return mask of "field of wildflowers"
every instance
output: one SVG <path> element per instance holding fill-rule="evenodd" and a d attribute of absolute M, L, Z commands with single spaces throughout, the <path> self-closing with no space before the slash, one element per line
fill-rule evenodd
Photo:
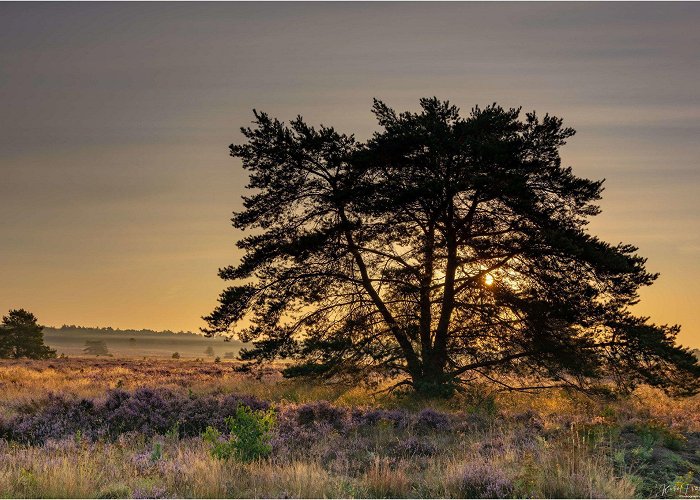
<path fill-rule="evenodd" d="M 70 358 L 41 361 L 0 361 L 0 492 L 3 497 L 140 498 L 194 497 L 455 497 L 478 498 L 525 497 L 679 497 L 696 490 L 700 476 L 700 398 L 674 400 L 651 388 L 641 388 L 627 398 L 603 400 L 557 390 L 533 394 L 505 394 L 483 383 L 451 401 L 419 400 L 409 395 L 378 393 L 366 388 L 301 384 L 282 379 L 273 369 L 257 378 L 237 372 L 235 363 L 174 360 L 136 360 Z M 266 415 L 263 454 L 247 460 L 212 452 L 217 443 L 202 437 L 207 432 L 224 444 L 233 438 L 230 416 Z"/>

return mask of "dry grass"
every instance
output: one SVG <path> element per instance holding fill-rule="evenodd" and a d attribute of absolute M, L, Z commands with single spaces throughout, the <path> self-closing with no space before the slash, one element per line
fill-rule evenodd
<path fill-rule="evenodd" d="M 355 477 L 327 470 L 317 461 L 262 461 L 246 464 L 214 460 L 198 438 L 165 443 L 163 457 L 145 465 L 138 465 L 134 458 L 148 448 L 148 443 L 131 442 L 80 444 L 63 442 L 58 445 L 39 447 L 12 446 L 3 450 L 0 465 L 0 489 L 4 496 L 20 498 L 73 498 L 151 496 L 168 496 L 206 498 L 268 498 L 283 497 L 306 498 L 341 497 L 463 497 L 470 492 L 459 482 L 464 470 L 486 459 L 480 455 L 455 453 L 438 456 L 423 468 L 408 461 L 392 462 L 386 458 L 377 457 L 366 472 Z M 634 486 L 628 479 L 615 477 L 610 468 L 591 457 L 564 449 L 555 449 L 531 455 L 526 463 L 519 463 L 514 452 L 488 458 L 492 470 L 506 471 L 517 488 L 513 494 L 543 497 L 596 497 L 625 498 L 634 496 Z"/>
<path fill-rule="evenodd" d="M 631 397 L 615 401 L 596 401 L 581 395 L 558 391 L 536 394 L 489 394 L 489 387 L 479 387 L 480 398 L 459 397 L 450 402 L 417 400 L 388 395 L 373 397 L 368 389 L 318 386 L 312 387 L 283 380 L 273 371 L 260 380 L 234 371 L 234 364 L 175 360 L 60 359 L 47 361 L 0 361 L 0 412 L 7 416 L 32 399 L 42 399 L 51 392 L 97 397 L 118 386 L 128 390 L 149 385 L 199 393 L 242 392 L 273 401 L 312 401 L 320 398 L 344 405 L 439 406 L 454 411 L 473 411 L 488 423 L 478 430 L 431 434 L 427 438 L 437 451 L 426 456 L 394 455 L 388 450 L 407 435 L 379 425 L 372 437 L 376 451 L 368 457 L 327 460 L 328 452 L 342 448 L 353 436 L 335 436 L 331 441 L 318 443 L 292 457 L 278 456 L 248 464 L 214 459 L 202 439 L 160 436 L 124 435 L 115 442 L 88 443 L 77 437 L 35 447 L 0 440 L 0 496 L 21 498 L 222 497 L 283 497 L 306 498 L 341 497 L 466 497 L 487 495 L 521 497 L 627 498 L 651 493 L 642 487 L 649 469 L 629 466 L 634 449 L 620 459 L 620 452 L 604 442 L 635 426 L 663 425 L 664 432 L 693 437 L 700 431 L 700 398 L 676 400 L 650 388 L 641 388 Z M 536 416 L 536 432 L 519 424 L 523 414 Z M 595 442 L 589 439 L 593 431 L 604 437 Z M 659 442 L 654 444 L 655 453 L 665 450 Z M 683 456 L 692 462 L 692 449 Z M 700 455 L 694 463 L 700 469 Z"/>
<path fill-rule="evenodd" d="M 210 361 L 147 359 L 83 358 L 76 357 L 47 360 L 0 360 L 0 411 L 7 411 L 8 407 L 45 397 L 51 393 L 61 393 L 84 397 L 100 396 L 110 389 L 121 388 L 129 391 L 141 387 L 165 387 L 177 390 L 184 389 L 198 394 L 235 392 L 248 394 L 272 401 L 282 400 L 299 402 L 323 399 L 334 401 L 343 395 L 350 400 L 354 391 L 345 387 L 329 386 L 314 386 L 283 379 L 277 370 L 269 369 L 260 377 L 236 372 L 237 363 L 224 361 L 217 363 Z M 367 396 L 367 392 L 359 389 L 358 398 Z"/>

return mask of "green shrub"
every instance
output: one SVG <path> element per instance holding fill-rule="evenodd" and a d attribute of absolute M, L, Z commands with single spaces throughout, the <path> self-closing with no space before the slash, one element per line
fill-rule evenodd
<path fill-rule="evenodd" d="M 163 454 L 162 444 L 158 442 L 154 443 L 150 458 L 152 462 L 156 462 L 160 460 L 162 458 Z"/>
<path fill-rule="evenodd" d="M 662 423 L 657 421 L 651 421 L 636 425 L 636 433 L 641 436 L 643 440 L 652 442 L 650 444 L 660 444 L 672 450 L 679 450 L 683 449 L 687 441 L 685 436 L 677 431 L 666 426 Z"/>
<path fill-rule="evenodd" d="M 236 411 L 236 415 L 227 417 L 225 421 L 230 431 L 228 440 L 222 439 L 220 432 L 212 427 L 208 426 L 202 438 L 212 445 L 211 453 L 213 457 L 224 460 L 232 458 L 245 462 L 251 461 L 269 456 L 272 450 L 270 443 L 271 432 L 276 422 L 276 416 L 273 409 L 264 410 L 252 410 L 249 406 L 239 405 Z"/>
<path fill-rule="evenodd" d="M 180 424 L 179 422 L 175 422 L 170 429 L 166 432 L 165 437 L 170 440 L 175 440 L 179 439 L 180 435 Z"/>
<path fill-rule="evenodd" d="M 82 446 L 83 442 L 83 435 L 81 430 L 77 430 L 74 435 L 74 441 L 77 447 L 78 446 Z"/>

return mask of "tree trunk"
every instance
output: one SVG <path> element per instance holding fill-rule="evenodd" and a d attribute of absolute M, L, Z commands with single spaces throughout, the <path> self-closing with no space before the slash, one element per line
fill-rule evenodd
<path fill-rule="evenodd" d="M 435 359 L 424 360 L 422 373 L 417 375 L 412 375 L 412 384 L 415 391 L 420 394 L 427 397 L 450 397 L 454 392 L 454 380 L 449 376 Z"/>

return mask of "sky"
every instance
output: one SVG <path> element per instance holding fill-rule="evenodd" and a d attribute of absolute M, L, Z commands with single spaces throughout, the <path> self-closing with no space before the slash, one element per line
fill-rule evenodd
<path fill-rule="evenodd" d="M 591 232 L 610 242 L 636 244 L 650 271 L 662 273 L 655 284 L 643 290 L 636 311 L 658 323 L 681 324 L 680 343 L 700 348 L 700 165 L 700 29 L 700 3 L 82 3 L 4 3 L 0 3 L 0 313 L 19 306 L 34 312 L 42 324 L 197 330 L 225 284 L 217 276 L 217 268 L 238 262 L 237 233 L 230 225 L 231 212 L 240 208 L 247 179 L 238 159 L 228 157 L 228 145 L 243 140 L 238 127 L 250 124 L 254 107 L 286 121 L 300 114 L 310 123 L 331 125 L 365 140 L 377 129 L 370 111 L 373 96 L 400 110 L 417 110 L 419 97 L 438 96 L 467 110 L 493 102 L 563 117 L 578 132 L 562 150 L 563 159 L 580 176 L 606 179 L 601 214 L 589 225 Z"/>

